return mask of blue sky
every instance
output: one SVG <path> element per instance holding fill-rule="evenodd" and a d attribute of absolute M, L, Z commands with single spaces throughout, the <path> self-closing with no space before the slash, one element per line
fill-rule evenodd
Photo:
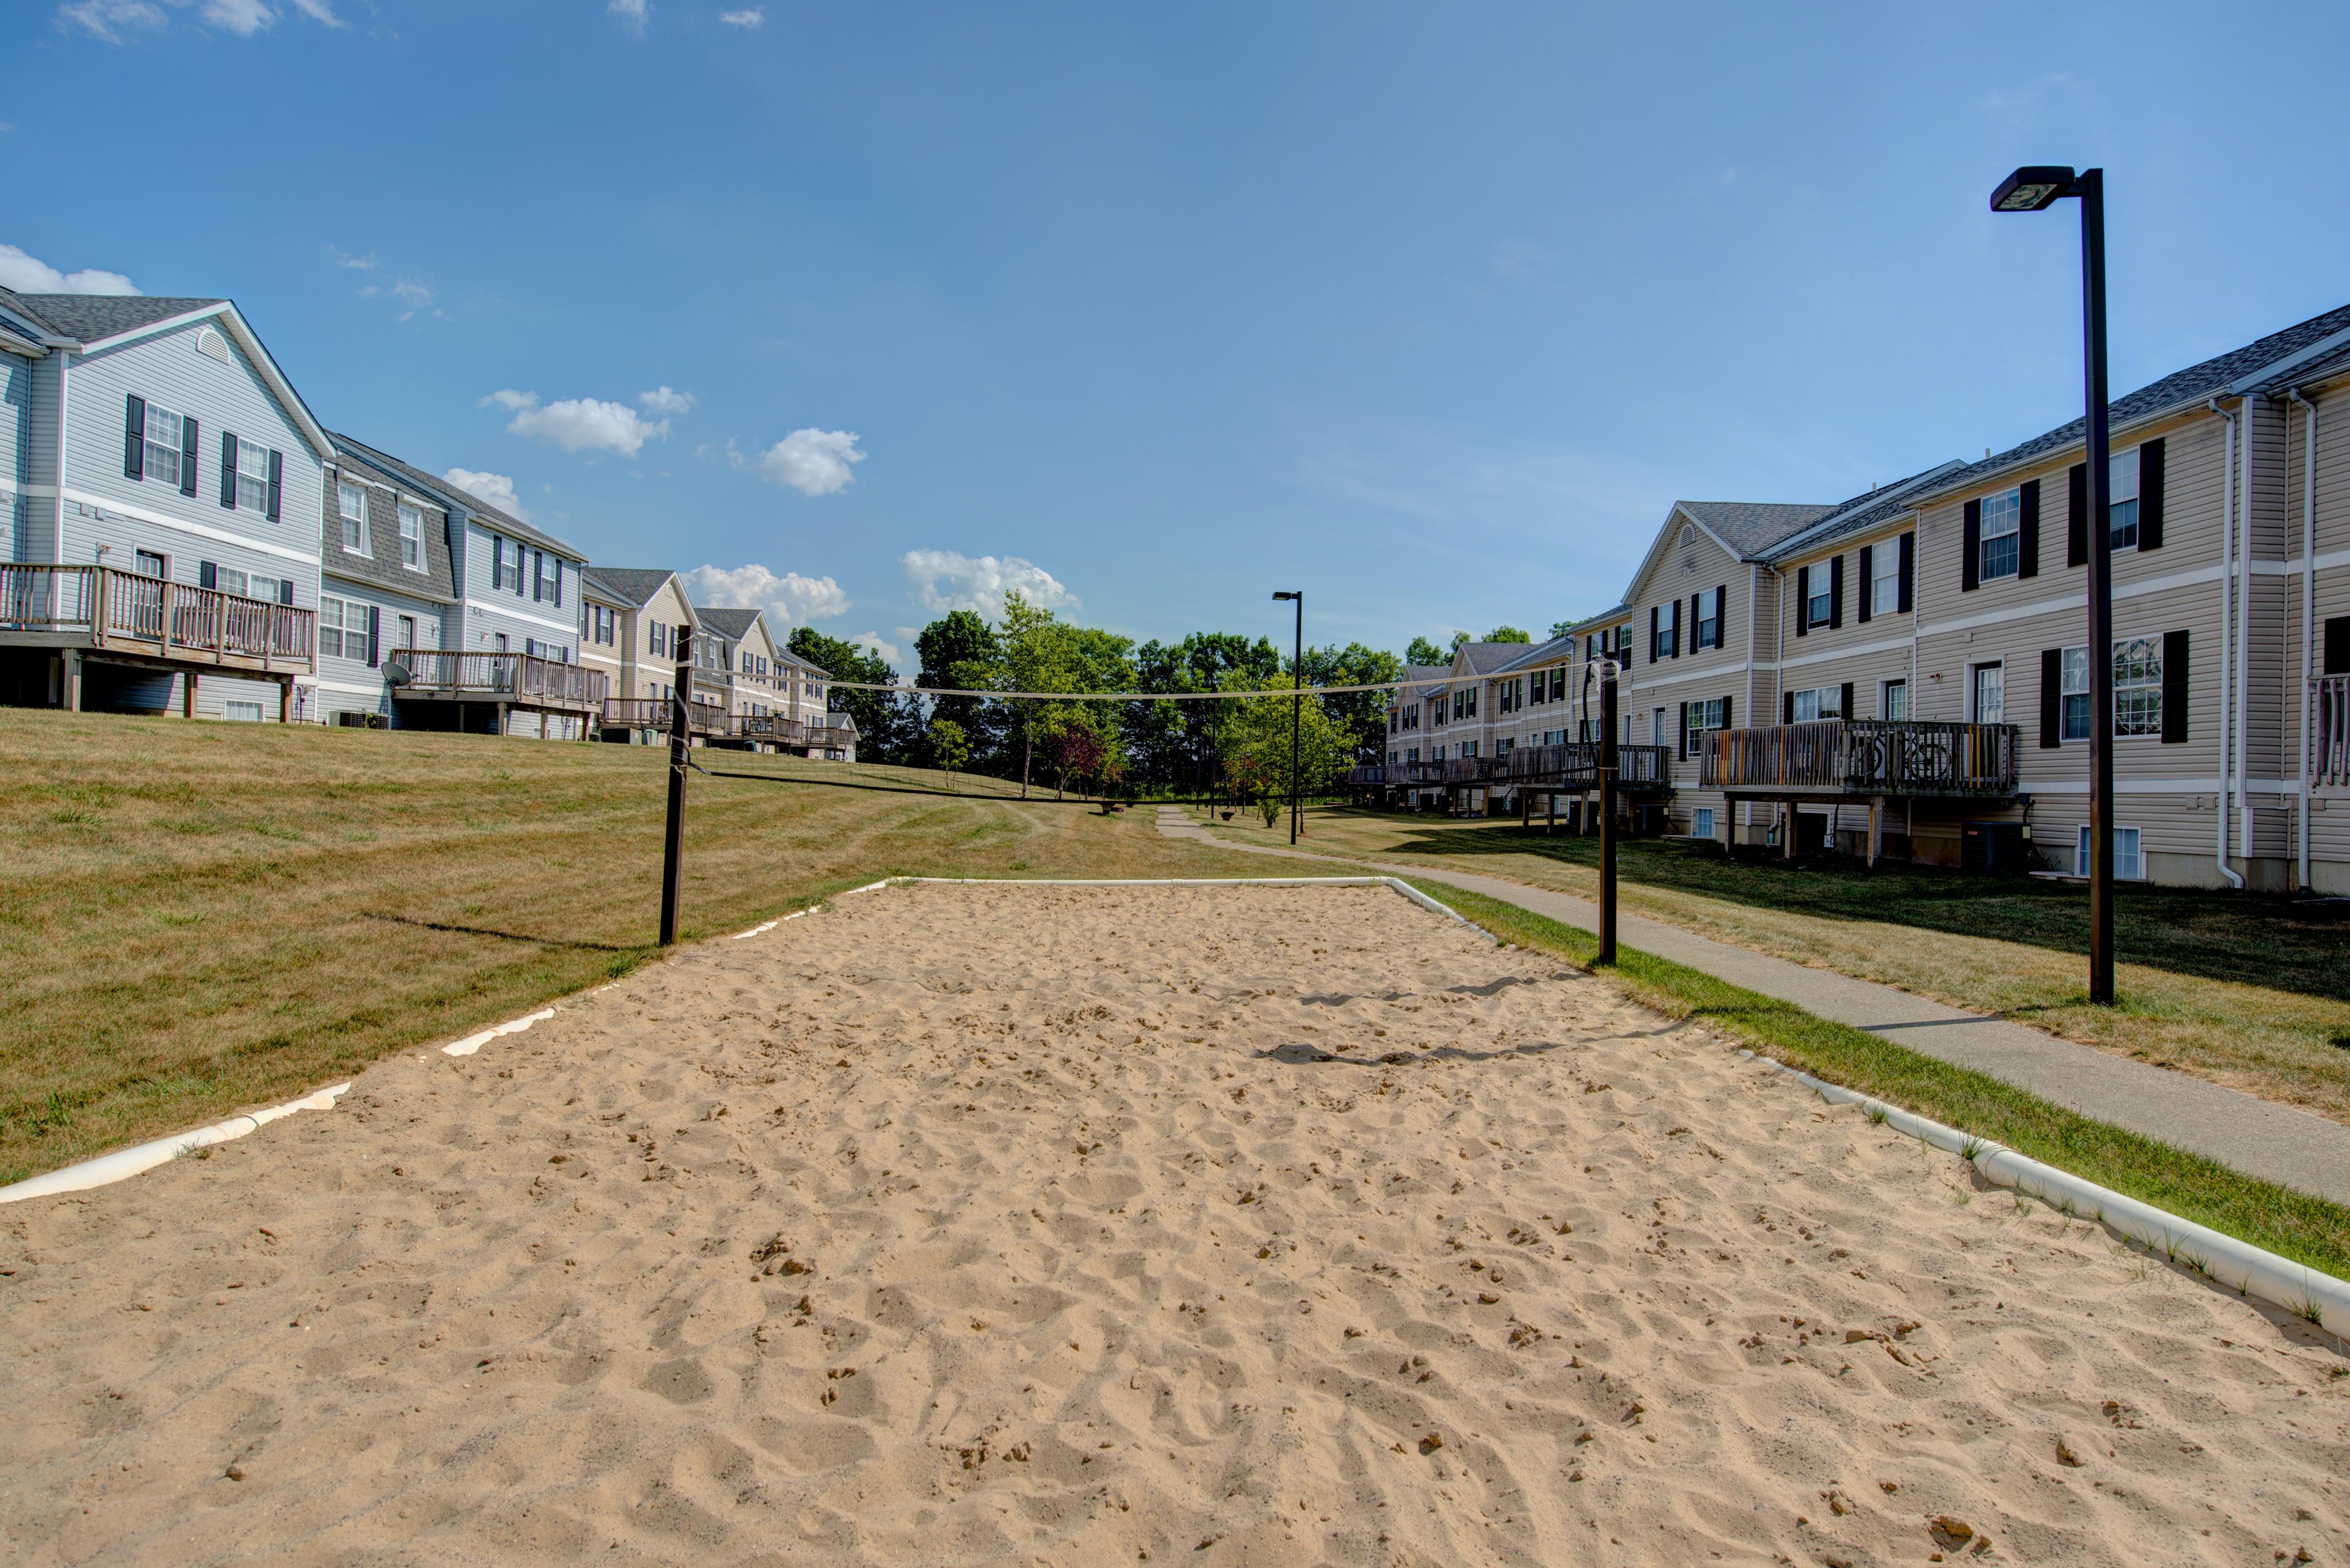
<path fill-rule="evenodd" d="M 2350 299 L 2343 167 L 2326 130 L 2350 10 L 2210 6 L 799 5 L 759 0 L 46 0 L 10 9 L 16 65 L 0 108 L 5 276 L 108 270 L 150 293 L 233 296 L 325 421 L 427 467 L 506 479 L 534 520 L 611 564 L 708 567 L 707 588 L 911 655 L 911 631 L 951 604 L 991 608 L 1012 585 L 1135 637 L 1287 629 L 1273 587 L 1305 588 L 1311 639 L 1386 645 L 1507 621 L 1534 628 L 1611 605 L 1673 498 L 1823 502 L 2057 424 L 2078 410 L 2077 229 L 2069 213 L 1993 219 L 1984 198 L 2018 161 L 2108 168 L 2116 390 Z"/>

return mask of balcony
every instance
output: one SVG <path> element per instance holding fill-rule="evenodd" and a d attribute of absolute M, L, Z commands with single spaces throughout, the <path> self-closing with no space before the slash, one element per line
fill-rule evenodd
<path fill-rule="evenodd" d="M 1596 790 L 1600 746 L 1593 742 L 1543 747 L 1520 747 L 1500 756 L 1361 765 L 1350 770 L 1346 780 L 1350 788 L 1360 790 L 1476 787 L 1570 792 Z M 1618 784 L 1628 794 L 1669 793 L 1671 747 L 1630 744 L 1617 746 Z"/>
<path fill-rule="evenodd" d="M 2310 681 L 2311 696 L 2309 787 L 2350 788 L 2350 673 L 2314 678 Z"/>
<path fill-rule="evenodd" d="M 285 679 L 314 669 L 315 611 L 104 566 L 0 563 L 0 637 L 19 645 L 89 649 L 140 661 L 253 671 Z"/>
<path fill-rule="evenodd" d="M 666 732 L 670 726 L 671 702 L 667 699 L 605 699 L 600 701 L 600 722 L 606 729 L 628 729 Z M 702 701 L 698 696 L 688 702 L 689 735 L 724 738 L 730 734 L 733 718 L 723 705 Z"/>
<path fill-rule="evenodd" d="M 609 680 L 605 673 L 527 654 L 394 649 L 385 661 L 386 679 L 393 679 L 400 699 L 490 702 L 583 714 L 596 712 L 604 706 Z M 395 679 L 402 671 L 406 680 Z"/>
<path fill-rule="evenodd" d="M 1700 784 L 1729 793 L 1783 800 L 1939 796 L 2000 799 L 2016 793 L 2017 727 L 2010 725 L 1909 722 L 1829 721 L 1709 732 L 1703 737 Z"/>

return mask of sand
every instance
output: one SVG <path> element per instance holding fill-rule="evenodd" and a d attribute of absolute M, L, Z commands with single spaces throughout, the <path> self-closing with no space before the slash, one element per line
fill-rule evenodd
<path fill-rule="evenodd" d="M 858 897 L 750 940 L 704 943 L 462 1059 L 413 1052 L 367 1072 L 343 1103 L 105 1190 L 1 1210 L 0 1552 L 10 1563 L 1408 1563 L 2036 1562 L 2244 1563 L 2350 1556 L 2350 1362 L 2314 1330 L 1971 1179 L 1968 1168 L 1803 1093 L 1694 1024 L 1670 1024 L 1544 958 L 1495 946 L 1381 889 L 902 888 Z"/>

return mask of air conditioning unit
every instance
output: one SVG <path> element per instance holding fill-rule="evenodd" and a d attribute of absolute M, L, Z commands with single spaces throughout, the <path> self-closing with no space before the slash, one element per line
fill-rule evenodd
<path fill-rule="evenodd" d="M 354 711 L 344 711 L 337 713 L 335 722 L 342 727 L 374 729 L 389 729 L 388 717 L 380 712 L 365 712 Z"/>

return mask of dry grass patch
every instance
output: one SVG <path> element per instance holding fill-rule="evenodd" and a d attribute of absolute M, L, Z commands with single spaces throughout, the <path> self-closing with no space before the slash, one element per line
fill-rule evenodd
<path fill-rule="evenodd" d="M 0 709 L 0 828 L 12 850 L 0 872 L 0 1007 L 10 1022 L 0 1053 L 0 1182 L 316 1086 L 400 1045 L 456 1036 L 635 965 L 654 951 L 666 757 L 657 749 L 423 733 L 213 723 Z M 888 787 L 874 791 L 692 777 L 682 917 L 688 938 L 736 929 L 885 874 L 1082 876 L 1259 875 L 1262 859 L 1159 838 L 1142 812 L 1105 818 L 1078 805 L 924 797 L 942 774 L 703 752 L 706 766 Z M 996 782 L 957 775 L 957 790 L 996 790 Z"/>

